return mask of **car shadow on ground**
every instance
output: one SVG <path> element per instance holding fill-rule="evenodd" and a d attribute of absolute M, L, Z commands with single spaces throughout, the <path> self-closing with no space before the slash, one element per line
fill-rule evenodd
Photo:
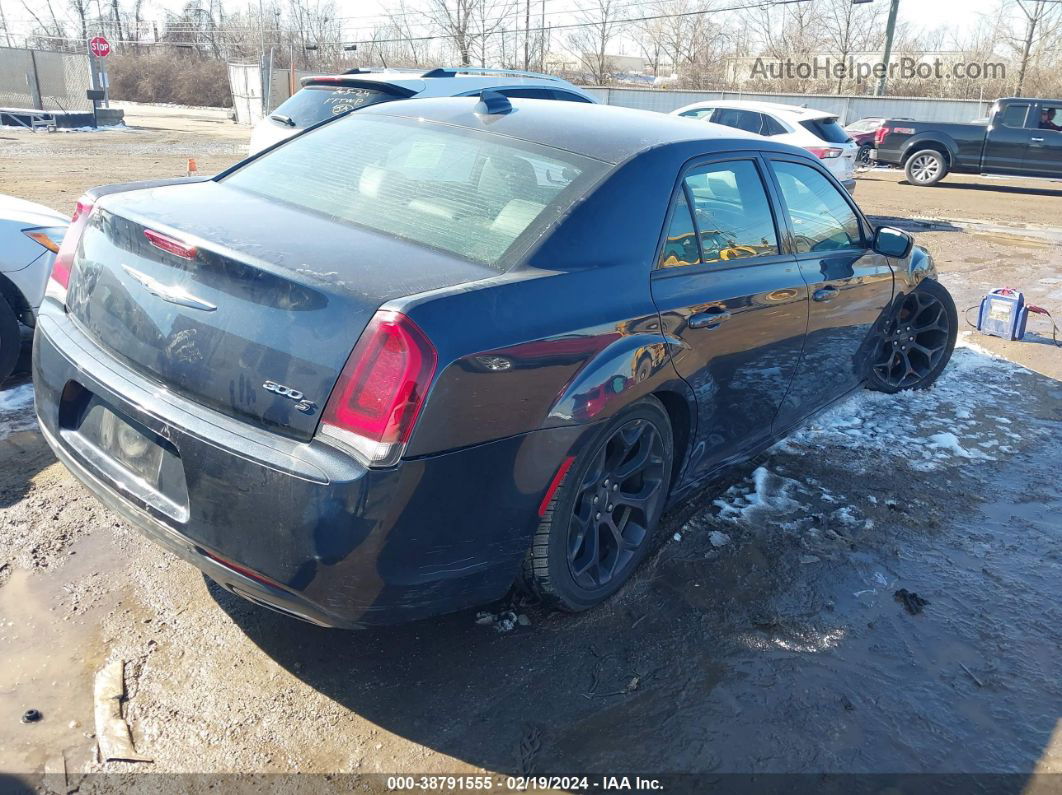
<path fill-rule="evenodd" d="M 55 462 L 55 457 L 39 432 L 34 429 L 33 408 L 31 403 L 12 412 L 0 410 L 0 509 L 10 507 L 22 499 L 30 489 L 33 478 L 43 469 Z M 14 374 L 0 384 L 0 400 L 18 390 L 23 390 L 31 385 L 27 354 L 20 361 Z"/>
<path fill-rule="evenodd" d="M 787 531 L 785 523 L 691 525 L 672 516 L 664 532 L 679 532 L 682 540 L 662 546 L 618 597 L 598 609 L 574 617 L 525 608 L 531 624 L 502 633 L 466 612 L 399 627 L 353 632 L 323 630 L 265 611 L 211 585 L 213 598 L 266 654 L 310 686 L 382 729 L 471 765 L 511 774 L 638 771 L 685 773 L 1011 771 L 1004 790 L 1018 792 L 1044 755 L 1062 709 L 1062 684 L 1055 652 L 1062 643 L 1062 621 L 1057 621 L 1062 579 L 1036 573 L 1044 565 L 1057 572 L 1057 519 L 1062 506 L 1053 475 L 1062 461 L 1057 382 L 1022 370 L 1013 383 L 1026 391 L 1030 440 L 1020 454 L 995 463 L 983 459 L 932 477 L 898 466 L 860 467 L 850 457 L 777 452 L 769 460 L 771 472 L 799 483 L 803 531 Z M 902 586 L 930 602 L 922 614 L 911 615 L 893 595 Z M 852 525 L 836 510 L 838 493 L 868 522 Z M 717 486 L 698 497 L 702 507 L 720 493 Z M 726 542 L 706 531 L 711 526 L 727 528 Z"/>
<path fill-rule="evenodd" d="M 889 226 L 912 232 L 965 232 L 964 228 L 947 221 L 939 220 L 931 220 L 913 219 L 890 216 L 872 215 L 867 217 L 875 227 Z"/>
<path fill-rule="evenodd" d="M 1017 186 L 1001 184 L 996 185 L 990 184 L 957 181 L 952 176 L 930 187 L 936 190 L 948 189 L 959 190 L 971 190 L 1020 195 L 1051 197 L 1062 197 L 1062 189 L 1052 189 L 1027 186 Z M 900 184 L 909 185 L 910 183 L 901 179 Z"/>

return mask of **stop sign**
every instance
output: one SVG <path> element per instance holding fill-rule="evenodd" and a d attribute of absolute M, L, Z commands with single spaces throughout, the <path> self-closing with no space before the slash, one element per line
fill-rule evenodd
<path fill-rule="evenodd" d="M 102 36 L 96 36 L 91 39 L 89 43 L 90 52 L 95 56 L 100 57 L 106 57 L 111 52 L 111 47 L 107 39 Z"/>

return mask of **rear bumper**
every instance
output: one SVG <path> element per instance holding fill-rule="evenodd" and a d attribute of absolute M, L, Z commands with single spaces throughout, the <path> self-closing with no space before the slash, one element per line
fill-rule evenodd
<path fill-rule="evenodd" d="M 559 427 L 398 464 L 390 469 L 369 469 L 320 441 L 300 442 L 258 429 L 184 399 L 146 379 L 97 346 L 50 300 L 42 311 L 34 345 L 34 374 L 38 419 L 46 439 L 68 469 L 104 503 L 151 538 L 194 565 L 231 592 L 272 608 L 324 626 L 349 627 L 400 622 L 473 606 L 502 596 L 513 582 L 537 523 L 537 507 L 557 467 L 585 429 Z M 178 454 L 187 496 L 176 500 L 159 496 L 140 479 L 78 438 L 78 428 L 69 422 L 71 395 L 84 391 L 157 436 Z"/>
<path fill-rule="evenodd" d="M 901 165 L 901 156 L 899 150 L 884 150 L 875 148 L 870 153 L 871 159 L 879 163 L 890 165 Z"/>
<path fill-rule="evenodd" d="M 857 183 L 854 177 L 850 179 L 844 180 L 842 182 L 843 187 L 851 194 L 855 193 Z"/>

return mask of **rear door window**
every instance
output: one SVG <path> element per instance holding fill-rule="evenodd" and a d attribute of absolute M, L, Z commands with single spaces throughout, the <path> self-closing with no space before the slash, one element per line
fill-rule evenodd
<path fill-rule="evenodd" d="M 860 223 L 852 207 L 825 175 L 813 167 L 786 161 L 771 161 L 787 208 L 798 253 L 821 252 L 863 246 Z"/>
<path fill-rule="evenodd" d="M 328 85 L 309 85 L 298 91 L 274 110 L 271 115 L 280 115 L 289 117 L 298 128 L 305 128 L 336 115 L 367 106 L 401 98 L 398 94 L 376 89 L 360 87 Z"/>
<path fill-rule="evenodd" d="M 823 118 L 821 119 L 803 120 L 799 122 L 803 127 L 821 140 L 830 143 L 844 143 L 850 140 L 850 136 L 838 122 L 836 118 Z"/>
<path fill-rule="evenodd" d="M 1011 128 L 1020 129 L 1025 127 L 1027 113 L 1029 106 L 1028 104 L 1011 104 L 1006 109 L 1003 115 L 1002 122 L 1003 126 Z"/>
<path fill-rule="evenodd" d="M 696 118 L 700 119 L 701 118 L 709 117 L 714 113 L 715 109 L 713 108 L 700 108 L 686 111 L 678 115 L 683 117 Z"/>
<path fill-rule="evenodd" d="M 763 118 L 764 122 L 763 131 L 762 135 L 769 136 L 773 136 L 787 133 L 789 131 L 779 122 L 770 115 L 764 114 Z"/>
<path fill-rule="evenodd" d="M 554 99 L 555 95 L 551 89 L 542 87 L 501 87 L 493 89 L 508 97 L 513 98 L 550 99 Z"/>
<path fill-rule="evenodd" d="M 586 103 L 590 103 L 590 100 L 582 96 L 572 92 L 555 89 L 551 90 L 554 100 Z"/>
<path fill-rule="evenodd" d="M 747 110 L 730 108 L 718 108 L 713 115 L 711 121 L 715 123 L 756 134 L 760 134 L 763 125 L 761 114 Z"/>
<path fill-rule="evenodd" d="M 698 166 L 687 173 L 677 198 L 660 263 L 662 267 L 699 264 L 719 264 L 778 253 L 777 235 L 773 216 L 763 183 L 755 163 L 749 159 Z"/>
<path fill-rule="evenodd" d="M 687 201 L 685 190 L 680 188 L 677 194 L 673 211 L 660 260 L 660 267 L 671 267 L 700 264 L 701 257 L 690 207 Z"/>

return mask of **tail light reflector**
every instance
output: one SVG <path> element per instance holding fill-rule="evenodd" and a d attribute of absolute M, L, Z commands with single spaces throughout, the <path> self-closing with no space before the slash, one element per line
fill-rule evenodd
<path fill-rule="evenodd" d="M 402 313 L 381 310 L 376 313 L 362 334 L 349 357 L 324 410 L 319 433 L 350 448 L 372 466 L 391 466 L 400 459 L 424 402 L 437 366 L 437 352 L 423 331 Z"/>
<path fill-rule="evenodd" d="M 835 147 L 804 147 L 812 154 L 821 159 L 827 159 L 839 157 L 843 151 L 841 148 Z"/>
<path fill-rule="evenodd" d="M 55 258 L 46 291 L 47 295 L 65 304 L 74 257 L 94 206 L 92 198 L 83 197 L 77 201 L 72 218 Z"/>

